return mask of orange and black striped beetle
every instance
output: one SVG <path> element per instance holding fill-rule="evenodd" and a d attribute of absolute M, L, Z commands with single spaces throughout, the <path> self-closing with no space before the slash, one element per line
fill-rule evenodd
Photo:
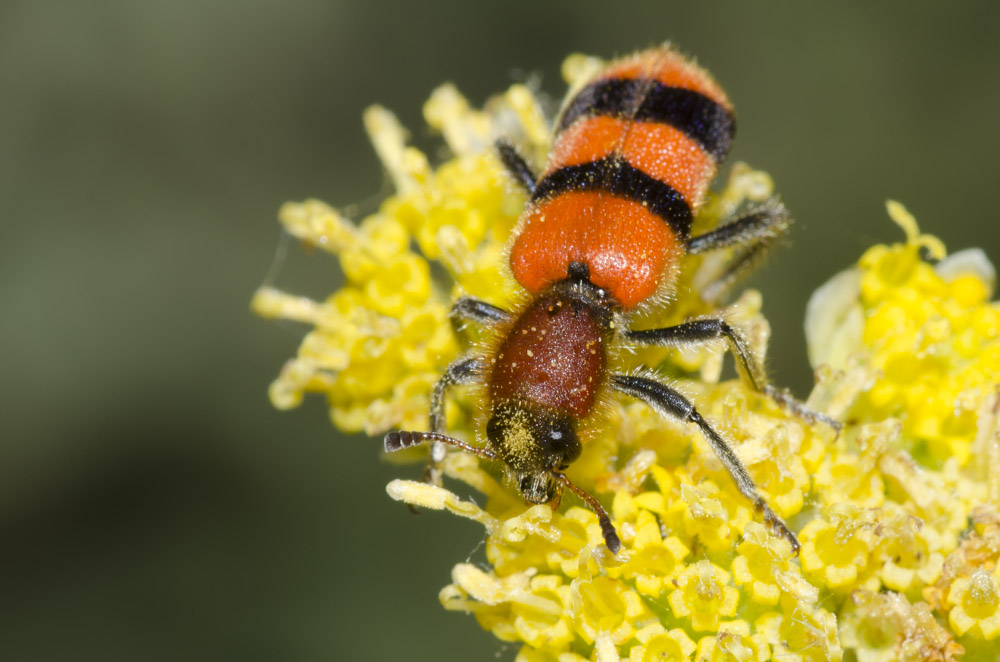
<path fill-rule="evenodd" d="M 729 150 L 736 126 L 730 101 L 708 73 L 667 45 L 612 62 L 566 102 L 557 123 L 551 156 L 540 178 L 509 143 L 498 144 L 500 159 L 531 196 L 509 244 L 509 267 L 531 298 L 519 311 L 509 312 L 482 301 L 462 297 L 454 304 L 453 317 L 496 327 L 498 339 L 487 352 L 452 362 L 431 396 L 430 432 L 391 432 L 384 437 L 387 452 L 432 440 L 432 464 L 443 459 L 445 443 L 505 464 L 527 502 L 556 504 L 565 487 L 582 497 L 597 514 L 608 550 L 616 554 L 622 544 L 604 508 L 594 497 L 569 481 L 563 471 L 583 449 L 577 428 L 593 411 L 603 392 L 616 391 L 643 401 L 663 416 L 697 425 L 741 491 L 768 523 L 798 551 L 797 537 L 764 500 L 734 450 L 689 400 L 669 386 L 649 377 L 616 373 L 611 348 L 616 344 L 678 346 L 723 338 L 734 355 L 740 375 L 751 387 L 805 418 L 839 426 L 770 385 L 742 335 L 722 318 L 702 318 L 666 328 L 636 330 L 628 326 L 633 313 L 667 298 L 675 284 L 680 261 L 685 253 L 701 253 L 731 246 L 743 247 L 715 285 L 727 286 L 756 262 L 771 240 L 785 231 L 790 221 L 783 207 L 775 202 L 727 221 L 708 233 L 690 237 L 692 221 L 720 164 Z M 450 386 L 474 382 L 485 384 L 491 409 L 483 448 L 444 435 L 444 398 Z"/>

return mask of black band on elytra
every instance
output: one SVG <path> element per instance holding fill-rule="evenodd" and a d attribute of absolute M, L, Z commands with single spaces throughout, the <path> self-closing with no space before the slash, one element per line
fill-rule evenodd
<path fill-rule="evenodd" d="M 542 179 L 536 186 L 532 198 L 535 202 L 558 196 L 563 193 L 577 191 L 602 191 L 618 197 L 639 203 L 668 223 L 675 233 L 684 239 L 688 237 L 692 222 L 692 214 L 690 206 L 681 194 L 671 186 L 644 173 L 620 157 L 606 157 L 595 161 L 560 168 Z"/>
<path fill-rule="evenodd" d="M 623 119 L 667 124 L 681 131 L 694 140 L 719 163 L 728 154 L 735 131 L 735 119 L 728 110 L 705 95 L 688 89 L 668 86 L 654 79 L 640 78 L 623 79 L 613 78 L 595 81 L 583 88 L 568 105 L 561 116 L 557 132 L 561 132 L 582 117 L 609 116 Z"/>

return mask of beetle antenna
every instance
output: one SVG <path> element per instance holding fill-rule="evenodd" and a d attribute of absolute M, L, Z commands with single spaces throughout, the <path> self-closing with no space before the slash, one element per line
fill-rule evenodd
<path fill-rule="evenodd" d="M 621 547 L 621 542 L 607 512 L 596 498 L 578 486 L 571 482 L 567 476 L 561 472 L 553 471 L 552 475 L 566 487 L 572 491 L 585 501 L 593 511 L 597 514 L 606 545 L 613 554 L 617 554 Z"/>
<path fill-rule="evenodd" d="M 393 452 L 421 444 L 426 441 L 445 443 L 481 457 L 492 460 L 496 459 L 495 455 L 490 449 L 476 447 L 457 439 L 440 433 L 417 431 L 395 431 L 386 434 L 384 441 L 384 448 L 386 452 Z"/>

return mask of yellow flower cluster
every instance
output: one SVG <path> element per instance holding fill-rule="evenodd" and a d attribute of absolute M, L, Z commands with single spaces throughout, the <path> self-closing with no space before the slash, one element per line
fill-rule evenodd
<path fill-rule="evenodd" d="M 495 123 L 508 114 L 511 125 L 544 126 L 539 109 L 525 87 L 514 87 L 498 102 L 492 115 L 471 110 L 454 89 L 447 86 L 437 90 L 425 109 L 429 123 L 444 132 L 455 158 L 433 171 L 423 153 L 405 145 L 405 132 L 391 112 L 375 106 L 366 111 L 364 121 L 376 149 L 398 192 L 357 226 L 322 201 L 285 204 L 278 217 L 289 234 L 338 256 L 347 284 L 320 303 L 264 287 L 256 293 L 251 307 L 261 316 L 303 321 L 316 327 L 305 337 L 297 357 L 288 362 L 269 390 L 274 406 L 285 409 L 297 406 L 306 391 L 326 394 L 334 424 L 344 430 L 374 434 L 392 427 L 419 428 L 426 425 L 430 391 L 448 363 L 461 352 L 448 315 L 453 292 L 432 278 L 431 260 L 445 268 L 452 280 L 451 289 L 486 298 L 509 287 L 501 270 L 501 248 L 524 203 L 524 197 L 506 183 L 498 161 L 484 156 L 495 138 Z"/>
<path fill-rule="evenodd" d="M 801 556 L 763 526 L 696 430 L 666 421 L 638 402 L 614 402 L 569 474 L 609 506 L 624 547 L 616 557 L 605 548 L 595 513 L 579 505 L 529 506 L 498 479 L 500 468 L 456 451 L 442 463 L 445 477 L 468 484 L 485 496 L 485 506 L 463 500 L 443 487 L 396 479 L 387 488 L 395 500 L 454 513 L 484 526 L 489 571 L 460 562 L 440 597 L 445 609 L 471 612 L 496 638 L 521 645 L 518 661 L 777 660 L 954 660 L 993 660 L 1000 643 L 1000 307 L 988 302 L 995 277 L 983 253 L 970 250 L 947 257 L 939 241 L 921 233 L 902 207 L 890 202 L 890 216 L 906 230 L 905 243 L 871 248 L 854 268 L 831 279 L 811 300 L 805 325 L 818 383 L 807 404 L 844 422 L 840 435 L 789 415 L 737 381 L 720 382 L 721 347 L 642 350 L 622 359 L 667 371 L 730 440 L 771 505 L 800 532 Z M 388 111 L 374 107 L 365 114 L 366 127 L 397 192 L 357 226 L 320 201 L 285 205 L 279 218 L 290 234 L 339 257 L 346 284 L 321 303 L 262 287 L 252 304 L 260 316 L 300 320 L 314 327 L 270 388 L 275 407 L 295 407 L 307 391 L 325 394 L 335 424 L 348 431 L 428 428 L 429 393 L 447 365 L 479 338 L 477 328 L 455 329 L 448 317 L 449 304 L 458 295 L 472 295 L 503 307 L 518 299 L 517 288 L 503 268 L 503 246 L 525 201 L 490 148 L 496 137 L 511 137 L 538 160 L 547 150 L 548 129 L 536 98 L 519 84 L 476 111 L 449 85 L 436 90 L 424 109 L 427 122 L 442 133 L 453 157 L 436 168 L 405 141 L 404 131 Z M 726 186 L 699 213 L 699 227 L 709 227 L 742 204 L 771 196 L 770 178 L 737 163 Z M 696 292 L 715 266 L 709 258 L 686 257 L 676 302 L 644 321 L 668 324 L 711 309 Z M 748 290 L 725 312 L 764 353 L 769 333 L 758 293 Z M 448 432 L 474 440 L 479 434 L 473 422 L 482 403 L 461 389 L 448 407 Z M 576 55 L 563 68 L 571 83 L 579 83 L 597 64 Z"/>

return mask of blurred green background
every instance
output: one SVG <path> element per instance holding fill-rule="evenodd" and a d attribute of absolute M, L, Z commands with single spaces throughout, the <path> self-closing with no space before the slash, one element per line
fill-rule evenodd
<path fill-rule="evenodd" d="M 291 413 L 275 412 L 266 399 L 266 386 L 296 348 L 304 329 L 255 319 L 248 312 L 249 297 L 270 269 L 281 236 L 274 216 L 281 202 L 314 196 L 340 206 L 360 201 L 370 210 L 388 185 L 361 129 L 361 109 L 377 101 L 396 111 L 419 145 L 438 153 L 439 143 L 422 125 L 421 104 L 435 85 L 451 80 L 476 103 L 513 82 L 535 79 L 557 100 L 565 89 L 557 71 L 565 54 L 577 51 L 609 56 L 671 39 L 713 71 L 736 104 L 740 125 L 733 157 L 770 171 L 796 220 L 791 240 L 751 282 L 765 293 L 765 311 L 775 327 L 770 363 L 775 380 L 805 395 L 810 379 L 800 324 L 809 292 L 875 242 L 902 237 L 884 214 L 884 198 L 898 198 L 953 250 L 979 244 L 996 258 L 1000 84 L 1000 4 L 984 3 L 617 2 L 355 2 L 210 0 L 49 2 L 6 0 L 0 6 L 0 233 L 0 350 L 3 371 L 0 437 L 0 658 L 7 660 L 158 660 L 513 659 L 516 648 L 496 642 L 465 615 L 443 612 L 436 598 L 454 563 L 472 556 L 483 536 L 479 526 L 434 512 L 413 518 L 383 492 L 394 475 L 418 476 L 419 468 L 395 468 L 380 460 L 380 441 L 337 434 L 318 399 Z M 325 254 L 304 255 L 294 242 L 276 283 L 291 291 L 320 297 L 336 286 L 337 264 Z"/>

